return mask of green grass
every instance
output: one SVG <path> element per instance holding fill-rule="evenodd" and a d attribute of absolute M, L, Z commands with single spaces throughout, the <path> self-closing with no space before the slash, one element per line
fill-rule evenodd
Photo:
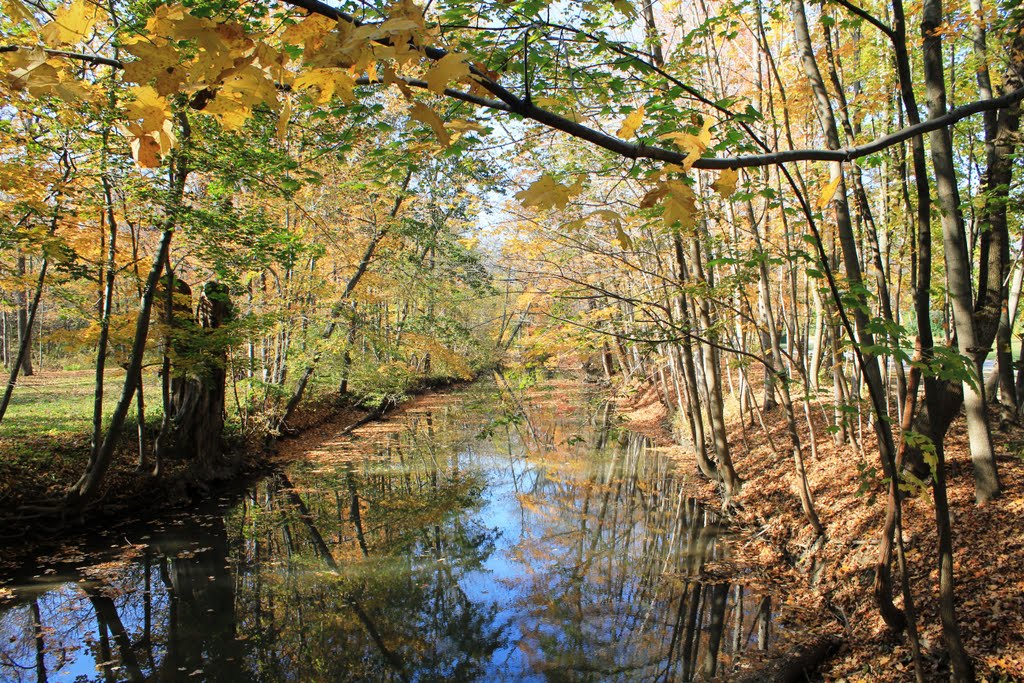
<path fill-rule="evenodd" d="M 7 506 L 42 500 L 47 496 L 58 495 L 82 473 L 88 460 L 91 437 L 95 377 L 93 370 L 44 370 L 31 377 L 21 378 L 13 394 L 11 403 L 0 427 L 0 504 Z M 145 372 L 146 423 L 153 425 L 161 419 L 160 381 L 155 372 Z M 105 374 L 104 423 L 109 424 L 110 415 L 119 399 L 125 372 L 116 366 Z M 125 439 L 131 443 L 137 425 L 134 401 L 125 426 Z M 122 465 L 130 469 L 134 466 L 134 455 L 122 459 Z"/>
<path fill-rule="evenodd" d="M 20 378 L 5 416 L 0 426 L 0 440 L 27 440 L 33 442 L 50 439 L 70 440 L 89 439 L 92 428 L 93 404 L 95 378 L 93 370 L 71 371 L 44 371 L 30 377 Z M 105 426 L 120 396 L 124 377 L 124 371 L 117 367 L 105 373 L 104 420 Z M 145 397 L 147 423 L 159 416 L 162 408 L 159 390 L 159 380 L 155 373 L 147 372 L 144 376 Z M 133 403 L 128 420 L 135 425 L 136 410 Z M 8 447 L 17 446 L 13 442 Z"/>

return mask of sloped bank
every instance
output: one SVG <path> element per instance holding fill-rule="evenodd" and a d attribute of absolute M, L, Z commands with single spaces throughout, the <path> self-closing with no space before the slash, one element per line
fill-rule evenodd
<path fill-rule="evenodd" d="M 729 513 L 734 526 L 742 531 L 732 571 L 746 572 L 753 580 L 770 583 L 786 599 L 781 609 L 811 628 L 805 648 L 819 652 L 798 669 L 819 681 L 910 681 L 914 678 L 909 646 L 904 636 L 893 635 L 882 622 L 872 595 L 873 574 L 884 511 L 884 483 L 869 474 L 878 459 L 868 427 L 859 445 L 838 447 L 829 437 L 818 436 L 818 458 L 805 458 L 817 510 L 827 533 L 827 542 L 817 545 L 800 509 L 791 457 L 781 446 L 787 443 L 784 421 L 769 413 L 764 417 L 772 438 L 759 428 L 731 423 L 729 437 L 736 469 L 745 482 Z M 956 592 L 960 628 L 980 681 L 1024 681 L 1024 537 L 1019 530 L 1024 514 L 1024 428 L 1018 425 L 995 433 L 1005 494 L 982 508 L 974 504 L 974 483 L 962 417 L 947 436 L 948 488 L 954 532 Z M 936 540 L 931 495 L 926 492 L 906 500 L 904 517 L 910 580 L 916 604 L 926 680 L 946 680 L 948 670 L 938 613 Z M 621 402 L 628 428 L 643 431 L 663 443 L 693 477 L 695 494 L 709 505 L 722 505 L 717 487 L 698 475 L 690 449 L 673 444 L 667 413 L 653 392 L 641 392 Z M 788 680 L 774 674 L 785 669 L 786 661 L 766 662 L 752 680 Z M 826 434 L 821 412 L 814 410 L 818 435 Z M 808 653 L 793 651 L 786 660 L 802 659 Z M 838 638 L 839 647 L 817 647 Z M 803 439 L 808 437 L 806 423 L 801 423 Z"/>

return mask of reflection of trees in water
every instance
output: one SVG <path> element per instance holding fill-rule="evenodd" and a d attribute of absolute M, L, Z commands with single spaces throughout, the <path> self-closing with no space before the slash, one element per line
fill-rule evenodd
<path fill-rule="evenodd" d="M 0 630 L 14 648 L 24 648 L 30 637 L 11 643 L 12 627 L 21 614 L 31 615 L 32 639 L 36 646 L 36 667 L 31 675 L 7 658 L 0 659 L 0 679 L 18 681 L 43 681 L 66 675 L 67 666 L 78 659 L 78 671 L 89 669 L 81 663 L 91 658 L 96 669 L 77 677 L 76 681 L 198 680 L 192 673 L 200 670 L 199 680 L 243 680 L 240 644 L 234 637 L 234 581 L 227 567 L 227 536 L 223 518 L 215 515 L 197 520 L 190 526 L 187 545 L 181 542 L 181 534 L 154 533 L 141 557 L 128 561 L 97 565 L 65 577 L 69 582 L 48 591 L 20 596 L 20 603 L 4 612 Z"/>
<path fill-rule="evenodd" d="M 465 512 L 477 505 L 482 482 L 476 474 L 465 469 L 449 434 L 436 431 L 430 414 L 419 417 L 421 429 L 414 442 L 406 436 L 389 436 L 378 451 L 326 472 L 297 472 L 271 477 L 250 494 L 229 525 L 239 530 L 240 565 L 245 568 L 238 612 L 245 615 L 245 629 L 260 634 L 261 648 L 277 678 L 368 680 L 467 680 L 482 674 L 503 637 L 494 624 L 496 607 L 474 601 L 460 586 L 460 580 L 493 553 L 495 532 L 469 520 Z"/>
<path fill-rule="evenodd" d="M 729 673 L 735 653 L 768 645 L 770 602 L 739 587 L 699 580 L 704 562 L 722 556 L 717 519 L 689 499 L 670 462 L 641 437 L 609 428 L 612 413 L 603 405 L 585 431 L 558 403 L 549 401 L 519 421 L 498 419 L 487 444 L 473 440 L 480 423 L 468 424 L 464 406 L 414 414 L 399 429 L 375 433 L 339 462 L 298 466 L 253 485 L 229 511 L 195 517 L 152 537 L 138 558 L 103 573 L 76 574 L 59 589 L 20 596 L 18 604 L 0 616 L 0 652 L 0 680 L 50 681 L 75 658 L 99 664 L 81 681 L 195 680 L 466 680 L 494 675 L 492 660 L 498 652 L 526 652 L 523 662 L 553 680 L 691 680 Z M 509 581 L 507 597 L 472 593 L 495 551 L 499 533 L 476 519 L 483 501 L 481 463 L 512 473 L 508 484 L 519 494 L 523 538 L 509 540 L 521 575 Z"/>
<path fill-rule="evenodd" d="M 604 447 L 583 471 L 566 470 L 551 464 L 556 456 L 545 455 L 529 492 L 520 496 L 529 531 L 515 549 L 520 562 L 530 568 L 511 584 L 520 596 L 522 648 L 529 655 L 533 667 L 545 671 L 551 680 L 688 680 L 711 677 L 728 669 L 735 655 L 750 647 L 767 648 L 770 602 L 751 599 L 742 586 L 698 581 L 704 562 L 722 557 L 718 519 L 686 496 L 685 481 L 679 478 L 669 459 L 658 452 L 645 437 L 631 433 L 608 434 L 602 419 L 592 441 Z"/>

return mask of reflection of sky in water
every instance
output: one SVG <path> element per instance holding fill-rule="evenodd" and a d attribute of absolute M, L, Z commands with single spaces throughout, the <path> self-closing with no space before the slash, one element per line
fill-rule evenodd
<path fill-rule="evenodd" d="M 606 410 L 566 405 L 564 396 L 535 393 L 524 420 L 508 418 L 492 385 L 478 385 L 409 415 L 405 428 L 366 435 L 355 447 L 377 444 L 378 453 L 345 452 L 338 459 L 300 464 L 251 488 L 228 506 L 109 537 L 111 545 L 135 542 L 134 557 L 118 564 L 81 569 L 82 559 L 50 576 L 10 584 L 17 593 L 0 617 L 0 680 L 39 680 L 32 598 L 40 613 L 48 680 L 385 680 L 687 680 L 732 662 L 736 655 L 764 643 L 770 619 L 759 597 L 738 589 L 692 582 L 701 561 L 722 555 L 713 520 L 686 498 L 684 484 L 669 461 L 640 436 L 615 430 Z"/>

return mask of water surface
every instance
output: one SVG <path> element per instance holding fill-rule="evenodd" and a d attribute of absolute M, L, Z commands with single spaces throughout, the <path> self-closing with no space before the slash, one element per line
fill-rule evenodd
<path fill-rule="evenodd" d="M 35 577 L 3 578 L 4 601 L 0 602 L 0 681 L 683 681 L 727 678 L 740 659 L 785 639 L 771 615 L 772 599 L 744 586 L 743 576 L 709 582 L 702 568 L 727 556 L 730 540 L 716 515 L 687 496 L 688 475 L 645 437 L 620 428 L 609 405 L 561 383 L 512 393 L 504 383 L 482 382 L 447 394 L 421 399 L 400 415 L 348 437 L 329 440 L 293 464 L 202 510 L 107 535 L 102 548 L 75 548 L 37 560 Z"/>

